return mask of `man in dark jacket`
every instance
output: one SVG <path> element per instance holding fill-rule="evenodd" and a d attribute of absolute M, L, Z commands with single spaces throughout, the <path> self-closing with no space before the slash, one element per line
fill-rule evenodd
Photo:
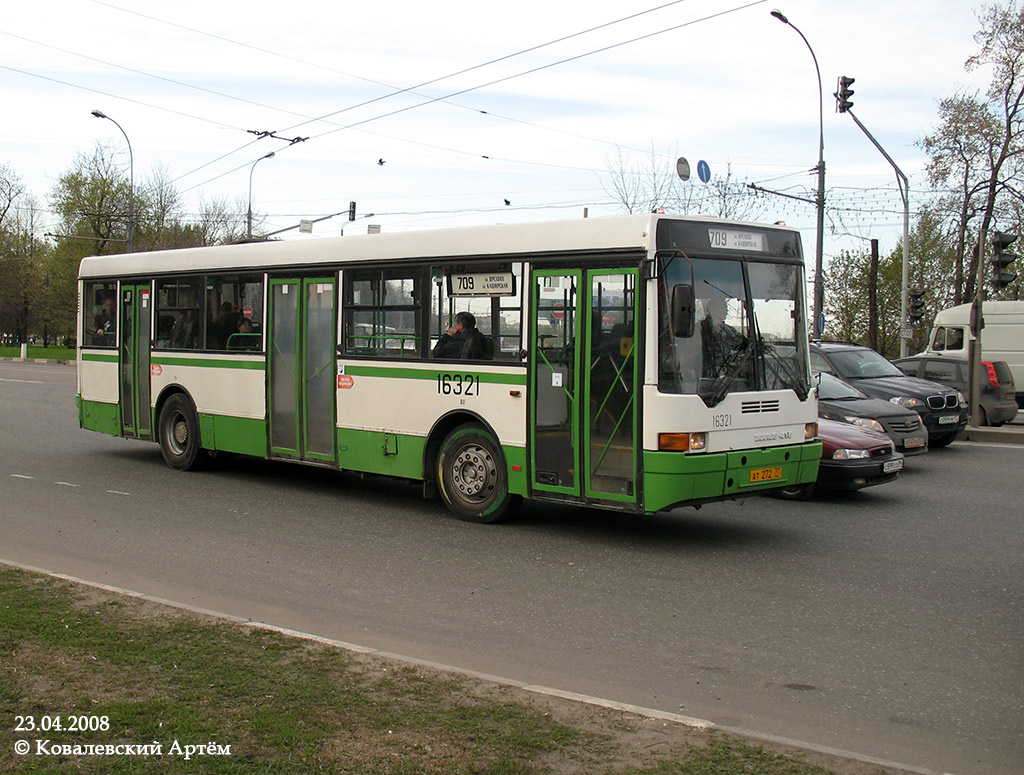
<path fill-rule="evenodd" d="M 474 360 L 486 359 L 490 357 L 488 342 L 484 335 L 477 330 L 475 316 L 463 310 L 456 315 L 454 324 L 439 340 L 433 349 L 432 356 L 438 358 Z"/>

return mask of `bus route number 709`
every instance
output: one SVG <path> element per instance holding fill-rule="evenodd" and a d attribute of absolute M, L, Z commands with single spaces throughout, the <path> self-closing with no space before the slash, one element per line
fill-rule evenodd
<path fill-rule="evenodd" d="M 479 377 L 471 374 L 444 374 L 442 373 L 437 375 L 437 390 L 438 394 L 446 395 L 475 396 L 479 395 Z"/>

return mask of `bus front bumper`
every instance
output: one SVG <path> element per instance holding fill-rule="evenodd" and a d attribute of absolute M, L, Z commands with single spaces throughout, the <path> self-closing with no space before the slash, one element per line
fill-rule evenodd
<path fill-rule="evenodd" d="M 644 513 L 654 513 L 678 506 L 744 497 L 785 486 L 814 482 L 817 477 L 822 445 L 818 440 L 800 444 L 730 452 L 695 454 L 676 452 L 644 451 Z"/>

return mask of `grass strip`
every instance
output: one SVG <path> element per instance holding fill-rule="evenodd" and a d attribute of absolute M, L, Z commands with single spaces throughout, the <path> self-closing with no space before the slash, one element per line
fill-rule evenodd
<path fill-rule="evenodd" d="M 72 348 L 54 347 L 46 347 L 38 345 L 28 345 L 27 350 L 27 359 L 41 359 L 75 361 L 77 356 L 76 350 Z M 0 347 L 0 358 L 21 358 L 21 345 L 5 345 Z"/>
<path fill-rule="evenodd" d="M 15 569 L 0 567 L 0 773 L 344 773 L 374 775 L 525 775 L 535 773 L 633 775 L 825 775 L 834 771 L 733 738 L 550 698 L 527 696 L 517 690 L 231 623 Z M 30 751 L 19 755 L 16 745 L 29 743 Z"/>

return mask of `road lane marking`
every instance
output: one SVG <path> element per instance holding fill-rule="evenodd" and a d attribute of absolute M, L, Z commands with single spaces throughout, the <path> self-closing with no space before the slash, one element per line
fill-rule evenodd
<path fill-rule="evenodd" d="M 18 474 L 11 474 L 10 476 L 13 478 L 18 478 L 31 480 L 36 478 L 33 476 L 24 475 Z"/>
<path fill-rule="evenodd" d="M 54 483 L 62 486 L 73 487 L 79 487 L 79 485 L 62 481 L 58 481 Z"/>
<path fill-rule="evenodd" d="M 0 378 L 0 382 L 7 382 L 27 384 L 57 384 L 55 383 L 47 383 L 42 381 L 26 380 L 15 379 L 5 378 Z"/>
<path fill-rule="evenodd" d="M 129 494 L 131 493 L 120 491 L 110 490 L 106 490 L 107 493 L 112 494 L 127 496 L 131 495 Z"/>

